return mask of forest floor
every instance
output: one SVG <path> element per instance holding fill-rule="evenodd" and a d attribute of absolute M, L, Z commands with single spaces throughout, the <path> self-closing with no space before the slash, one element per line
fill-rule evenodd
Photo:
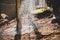
<path fill-rule="evenodd" d="M 28 34 L 25 34 L 21 36 L 21 40 L 60 40 L 60 24 L 56 23 L 50 23 L 52 22 L 52 18 L 47 17 L 45 18 L 40 18 L 42 19 L 35 18 L 33 22 L 37 24 L 37 28 L 32 32 Z M 16 37 L 10 36 L 0 36 L 0 40 L 16 40 L 14 38 Z M 15 21 L 13 22 L 13 25 L 17 25 L 15 24 L 14 23 L 16 23 L 16 21 Z"/>

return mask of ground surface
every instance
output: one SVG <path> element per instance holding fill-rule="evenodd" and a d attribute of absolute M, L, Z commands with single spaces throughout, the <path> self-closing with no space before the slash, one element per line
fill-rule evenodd
<path fill-rule="evenodd" d="M 37 28 L 32 32 L 29 34 L 25 34 L 21 36 L 21 40 L 60 40 L 60 25 L 56 24 L 58 23 L 54 24 L 51 23 L 52 19 L 53 18 L 43 18 L 41 19 L 37 19 L 35 20 L 34 18 L 34 23 L 38 24 L 37 25 Z M 8 36 L 4 35 L 6 36 L 2 36 L 1 35 L 0 40 L 14 40 L 15 37 L 13 36 L 6 35 Z M 15 20 L 12 24 L 13 24 L 13 26 L 17 24 L 15 24 L 16 22 Z M 10 23 L 10 25 L 11 25 L 11 24 Z M 12 29 L 13 29 L 13 28 L 12 27 Z M 5 30 L 5 29 L 4 28 L 4 30 Z M 11 30 L 11 32 L 12 32 L 12 31 Z"/>
<path fill-rule="evenodd" d="M 27 39 L 34 40 L 60 40 L 60 26 L 56 23 L 57 24 L 53 24 L 51 23 L 52 19 L 53 18 L 42 18 L 44 19 L 40 19 L 33 21 L 36 22 L 38 24 L 37 29 L 39 29 L 33 32 L 29 34 L 31 35 L 28 34 L 24 34 L 26 35 L 22 36 L 22 40 L 29 40 Z M 26 36 L 28 35 L 28 37 Z M 37 32 L 36 33 L 36 31 L 37 31 Z M 29 36 L 30 36 L 30 37 L 29 38 Z"/>

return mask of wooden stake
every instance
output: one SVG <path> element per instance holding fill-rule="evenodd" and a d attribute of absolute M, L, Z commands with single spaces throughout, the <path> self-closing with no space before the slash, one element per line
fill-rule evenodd
<path fill-rule="evenodd" d="M 22 28 L 21 24 L 21 20 L 20 15 L 21 17 L 20 13 L 21 15 L 20 10 L 20 8 L 21 0 L 16 0 L 16 9 L 17 15 L 16 13 L 17 18 L 16 16 L 17 22 L 17 26 L 16 30 L 17 34 L 15 36 L 15 40 L 21 40 L 21 26 Z"/>

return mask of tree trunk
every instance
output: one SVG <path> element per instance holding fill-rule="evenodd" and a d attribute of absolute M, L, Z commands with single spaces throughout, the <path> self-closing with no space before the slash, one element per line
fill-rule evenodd
<path fill-rule="evenodd" d="M 29 33 L 33 31 L 34 30 L 34 26 L 32 22 L 32 17 L 31 10 L 32 12 L 35 8 L 35 1 L 33 0 L 23 0 L 21 3 L 21 18 L 22 22 L 21 20 L 22 24 L 21 34 Z"/>

